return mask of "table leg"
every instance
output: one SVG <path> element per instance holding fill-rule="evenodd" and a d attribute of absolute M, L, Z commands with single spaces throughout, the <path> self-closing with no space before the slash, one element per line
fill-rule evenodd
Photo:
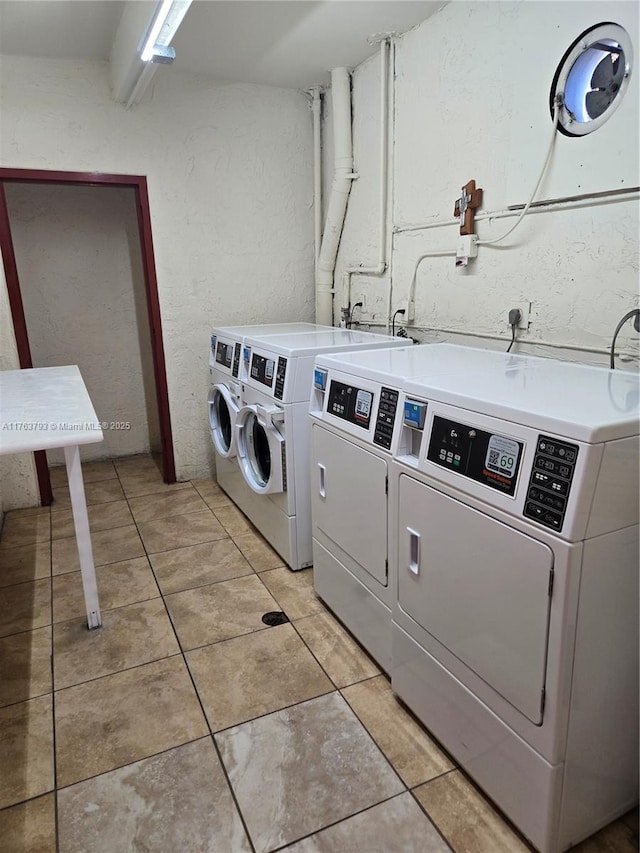
<path fill-rule="evenodd" d="M 81 469 L 79 445 L 64 447 L 67 473 L 80 565 L 87 617 L 87 625 L 89 629 L 98 628 L 102 623 L 100 612 L 97 586 L 85 495 Z"/>

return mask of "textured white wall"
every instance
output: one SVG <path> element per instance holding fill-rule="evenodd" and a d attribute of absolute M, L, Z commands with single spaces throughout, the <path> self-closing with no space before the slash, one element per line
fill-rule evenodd
<path fill-rule="evenodd" d="M 34 368 L 77 363 L 100 421 L 109 425 L 103 429 L 105 441 L 82 448 L 82 459 L 92 460 L 143 453 L 159 448 L 158 420 L 153 382 L 149 328 L 145 309 L 144 288 L 134 190 L 114 187 L 77 187 L 7 184 L 6 197 Z M 49 463 L 61 464 L 65 461 L 62 449 L 48 453 Z M 111 424 L 127 424 L 130 428 L 111 428 Z"/>
<path fill-rule="evenodd" d="M 552 198 L 638 186 L 639 176 L 638 3 L 610 2 L 457 2 L 448 4 L 440 12 L 398 40 L 396 58 L 393 189 L 393 225 L 429 224 L 435 227 L 416 232 L 395 233 L 391 264 L 392 308 L 404 307 L 416 258 L 429 251 L 455 250 L 458 225 L 448 225 L 460 187 L 473 177 L 484 190 L 483 211 L 496 211 L 527 201 L 545 159 L 551 132 L 548 99 L 555 68 L 569 45 L 585 28 L 607 19 L 624 25 L 635 42 L 635 67 L 625 99 L 608 123 L 588 138 L 571 139 L 558 135 L 551 165 L 537 198 Z M 456 270 L 452 258 L 425 259 L 418 272 L 414 336 L 422 340 L 446 339 L 500 348 L 510 339 L 507 310 L 529 300 L 533 305 L 530 329 L 519 333 L 523 341 L 542 341 L 571 349 L 521 345 L 520 351 L 604 364 L 614 328 L 622 315 L 638 305 L 638 195 L 586 202 L 566 210 L 530 214 L 503 246 L 484 248 L 466 270 Z M 375 262 L 377 255 L 379 84 L 379 63 L 374 58 L 355 69 L 353 114 L 355 170 L 360 176 L 354 183 L 337 265 L 337 283 L 343 267 Z M 353 277 L 352 303 L 366 296 L 365 322 L 386 323 L 390 278 Z M 501 235 L 516 220 L 507 218 L 477 223 L 481 239 Z M 638 353 L 638 337 L 629 322 L 619 337 L 619 347 Z M 459 330 L 464 336 L 434 330 Z M 341 303 L 339 288 L 335 317 Z"/>
<path fill-rule="evenodd" d="M 313 319 L 313 201 L 311 116 L 306 97 L 299 92 L 252 85 L 219 84 L 161 67 L 144 102 L 127 111 L 110 97 L 106 64 L 27 59 L 2 57 L 0 159 L 4 166 L 146 175 L 148 182 L 177 472 L 178 479 L 208 475 L 212 461 L 205 408 L 208 386 L 207 347 L 210 325 Z"/>

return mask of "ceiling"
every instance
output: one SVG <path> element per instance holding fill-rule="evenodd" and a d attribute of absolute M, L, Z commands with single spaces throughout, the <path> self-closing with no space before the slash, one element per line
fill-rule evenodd
<path fill-rule="evenodd" d="M 405 32 L 443 7 L 444 0 L 246 0 L 194 0 L 173 42 L 176 52 L 175 69 L 204 75 L 214 80 L 257 83 L 300 89 L 329 84 L 329 69 L 339 66 L 355 66 L 376 52 L 375 36 L 381 34 Z M 125 2 L 118 0 L 3 0 L 0 4 L 0 53 L 35 57 L 108 60 Z"/>

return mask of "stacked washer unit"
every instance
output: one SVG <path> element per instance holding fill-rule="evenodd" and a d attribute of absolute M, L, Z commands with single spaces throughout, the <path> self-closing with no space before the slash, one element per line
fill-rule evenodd
<path fill-rule="evenodd" d="M 318 356 L 315 366 L 314 389 L 310 405 L 311 425 L 311 478 L 314 581 L 316 592 L 383 668 L 389 673 L 391 666 L 392 609 L 396 590 L 393 576 L 389 573 L 388 532 L 388 477 L 392 451 L 399 439 L 402 420 L 398 402 L 404 380 L 408 377 L 498 369 L 522 362 L 521 357 L 480 349 L 444 344 L 433 344 L 379 352 L 351 353 Z M 416 418 L 420 418 L 423 407 L 417 407 Z"/>
<path fill-rule="evenodd" d="M 312 565 L 311 523 L 311 504 L 309 474 L 309 428 L 308 415 L 314 360 L 318 354 L 330 352 L 403 347 L 407 344 L 399 338 L 343 329 L 332 329 L 305 334 L 257 337 L 247 337 L 244 342 L 240 370 L 243 404 L 236 418 L 236 448 L 239 471 L 244 478 L 245 488 L 228 493 L 293 571 Z"/>
<path fill-rule="evenodd" d="M 638 377 L 625 372 L 540 360 L 505 370 L 408 381 L 398 403 L 405 418 L 391 468 L 390 499 L 397 592 L 393 613 L 392 688 L 540 851 L 551 853 L 569 848 L 638 803 Z M 418 411 L 426 412 L 423 425 L 415 418 Z"/>
<path fill-rule="evenodd" d="M 216 458 L 216 474 L 218 482 L 231 496 L 247 489 L 238 470 L 235 446 L 235 421 L 242 402 L 242 392 L 240 380 L 240 362 L 242 345 L 246 336 L 250 334 L 295 334 L 330 328 L 306 322 L 218 327 L 212 329 L 209 354 L 209 367 L 211 387 L 208 397 L 208 413 L 210 430 Z"/>

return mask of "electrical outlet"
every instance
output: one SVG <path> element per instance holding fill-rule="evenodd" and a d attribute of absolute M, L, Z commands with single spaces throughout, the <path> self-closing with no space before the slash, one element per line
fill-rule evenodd
<path fill-rule="evenodd" d="M 527 301 L 525 302 L 516 302 L 510 303 L 510 306 L 506 313 L 507 322 L 508 324 L 508 315 L 510 310 L 515 309 L 520 310 L 520 319 L 516 328 L 523 330 L 529 329 L 531 309 L 531 302 Z"/>

